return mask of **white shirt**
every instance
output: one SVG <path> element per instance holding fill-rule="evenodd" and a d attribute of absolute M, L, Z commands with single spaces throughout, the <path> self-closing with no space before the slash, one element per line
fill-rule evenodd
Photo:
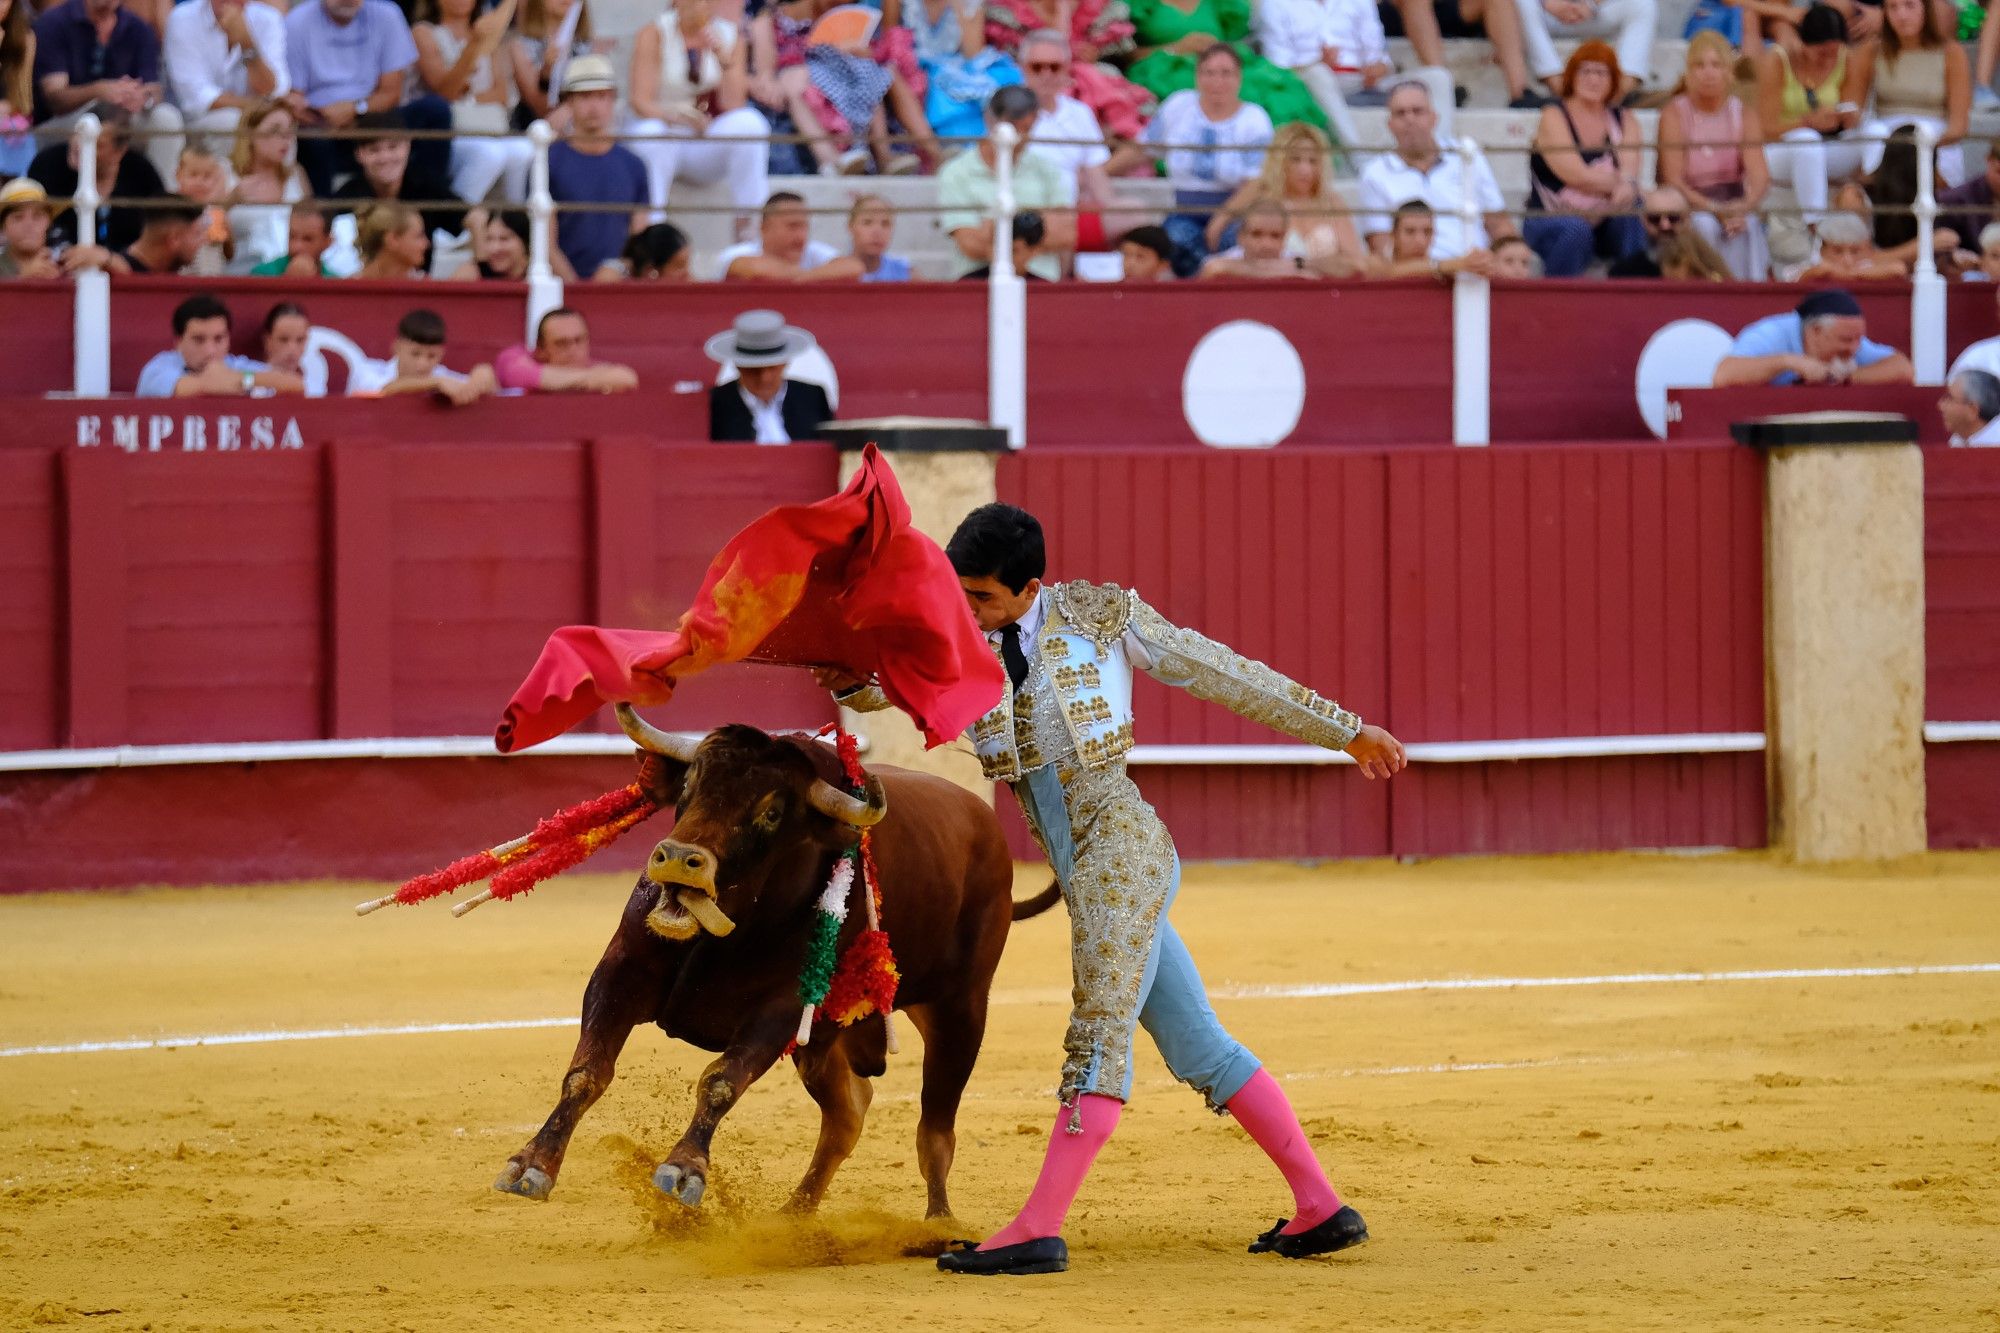
<path fill-rule="evenodd" d="M 1945 380 L 1947 385 L 1963 372 L 1969 370 L 1978 370 L 2000 377 L 2000 336 L 1978 341 L 1965 348 L 1951 366 Z"/>
<path fill-rule="evenodd" d="M 1339 68 L 1355 71 L 1375 63 L 1390 63 L 1385 33 L 1373 0 L 1259 0 L 1255 28 L 1261 50 L 1275 64 L 1294 69 L 1319 63 L 1325 51 L 1333 51 Z"/>
<path fill-rule="evenodd" d="M 217 22 L 210 0 L 188 0 L 173 7 L 167 21 L 161 61 L 174 101 L 189 118 L 206 114 L 220 94 L 250 95 L 244 52 L 230 46 L 230 41 Z M 246 24 L 263 62 L 276 80 L 270 98 L 282 97 L 290 90 L 284 17 L 271 5 L 251 3 L 242 6 Z"/>
<path fill-rule="evenodd" d="M 1951 437 L 1950 444 L 1954 446 L 1991 447 L 2000 446 L 2000 417 L 1988 423 L 1970 437 Z"/>
<path fill-rule="evenodd" d="M 1435 227 L 1430 257 L 1439 261 L 1459 257 L 1472 249 L 1487 247 L 1488 237 L 1482 220 L 1475 222 L 1468 237 L 1458 214 L 1466 192 L 1462 159 L 1455 154 L 1442 154 L 1427 173 L 1408 164 L 1400 154 L 1392 151 L 1376 155 L 1362 170 L 1359 187 L 1360 229 L 1364 236 L 1391 231 L 1396 207 L 1417 198 L 1432 207 Z M 1482 215 L 1504 210 L 1503 200 L 1489 166 L 1482 159 L 1471 182 L 1477 208 Z"/>
<path fill-rule="evenodd" d="M 768 405 L 742 388 L 739 381 L 738 393 L 752 418 L 755 431 L 755 443 L 761 445 L 788 444 L 792 442 L 783 421 L 782 410 L 787 390 L 782 383 Z"/>
<path fill-rule="evenodd" d="M 1243 102 L 1232 116 L 1222 122 L 1211 121 L 1202 110 L 1197 92 L 1184 89 L 1169 96 L 1142 133 L 1140 142 L 1150 145 L 1197 145 L 1171 148 L 1163 153 L 1171 182 L 1177 191 L 1225 193 L 1260 174 L 1273 130 L 1269 115 L 1255 103 Z"/>
<path fill-rule="evenodd" d="M 736 259 L 749 256 L 761 256 L 763 252 L 761 239 L 752 239 L 726 248 L 718 254 L 718 266 L 715 271 L 718 281 L 726 276 L 730 266 Z M 840 256 L 841 252 L 832 245 L 808 238 L 799 264 L 802 269 L 816 268 Z"/>
<path fill-rule="evenodd" d="M 1074 205 L 1077 201 L 1079 173 L 1084 169 L 1103 166 L 1111 157 L 1096 117 L 1083 103 L 1065 94 L 1060 96 L 1055 111 L 1040 111 L 1029 135 L 1030 153 L 1046 160 L 1058 170 L 1066 190 L 1063 204 Z M 1053 143 L 1049 140 L 1081 140 L 1089 142 Z"/>
<path fill-rule="evenodd" d="M 347 396 L 377 395 L 381 390 L 398 378 L 397 362 L 392 357 L 384 360 L 367 360 L 349 369 L 345 392 Z M 466 376 L 439 365 L 433 373 L 439 379 L 462 381 Z"/>

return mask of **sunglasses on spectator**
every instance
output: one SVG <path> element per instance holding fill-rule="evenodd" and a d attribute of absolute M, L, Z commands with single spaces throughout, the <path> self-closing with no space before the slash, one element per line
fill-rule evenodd
<path fill-rule="evenodd" d="M 1645 219 L 1648 224 L 1661 229 L 1669 229 L 1677 225 L 1683 219 L 1684 215 L 1677 213 L 1666 213 L 1650 212 L 1645 215 Z"/>
<path fill-rule="evenodd" d="M 1068 66 L 1059 62 L 1029 62 L 1026 67 L 1028 73 L 1057 73 L 1064 72 Z"/>

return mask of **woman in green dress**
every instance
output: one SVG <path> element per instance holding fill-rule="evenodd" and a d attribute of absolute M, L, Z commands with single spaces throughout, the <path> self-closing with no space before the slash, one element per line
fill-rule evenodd
<path fill-rule="evenodd" d="M 1243 58 L 1242 98 L 1263 107 L 1275 126 L 1302 121 L 1327 130 L 1327 120 L 1304 83 L 1292 71 L 1276 65 L 1255 52 L 1246 41 L 1252 18 L 1250 0 L 1127 0 L 1136 32 L 1137 54 L 1127 71 L 1128 79 L 1163 100 L 1174 92 L 1195 87 L 1195 65 L 1200 53 L 1220 40 L 1230 43 Z"/>

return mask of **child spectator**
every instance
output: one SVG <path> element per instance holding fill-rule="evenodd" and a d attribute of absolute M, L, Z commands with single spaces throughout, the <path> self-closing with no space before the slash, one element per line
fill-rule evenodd
<path fill-rule="evenodd" d="M 271 307 L 261 323 L 261 344 L 264 362 L 270 370 L 299 377 L 305 397 L 322 397 L 327 392 L 325 358 L 305 359 L 312 326 L 306 311 L 297 303 L 281 302 Z"/>
<path fill-rule="evenodd" d="M 477 364 L 468 375 L 443 366 L 447 331 L 443 317 L 428 309 L 414 309 L 400 319 L 389 359 L 368 362 L 349 371 L 346 396 L 379 398 L 422 393 L 433 394 L 454 405 L 462 407 L 498 391 L 491 366 Z"/>
<path fill-rule="evenodd" d="M 216 276 L 226 271 L 234 254 L 234 243 L 223 208 L 219 206 L 227 193 L 227 176 L 223 165 L 207 147 L 198 142 L 190 142 L 182 150 L 177 166 L 175 189 L 179 195 L 204 207 L 197 227 L 203 237 L 202 247 L 184 271 L 199 276 Z"/>
<path fill-rule="evenodd" d="M 1126 282 L 1147 283 L 1172 280 L 1174 276 L 1172 267 L 1173 243 L 1164 229 L 1154 225 L 1145 225 L 1129 230 L 1120 237 L 1117 248 L 1122 262 L 1122 280 Z"/>
<path fill-rule="evenodd" d="M 856 199 L 850 211 L 848 222 L 852 257 L 860 262 L 862 269 L 861 280 L 865 282 L 902 282 L 911 280 L 911 268 L 907 259 L 888 253 L 894 235 L 895 214 L 887 201 L 876 195 L 862 195 Z"/>

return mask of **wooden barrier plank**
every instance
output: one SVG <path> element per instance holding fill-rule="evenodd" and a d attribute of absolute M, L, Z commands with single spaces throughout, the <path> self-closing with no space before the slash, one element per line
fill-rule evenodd
<path fill-rule="evenodd" d="M 62 454 L 67 643 L 65 657 L 68 686 L 64 735 L 66 745 L 77 747 L 117 745 L 128 741 L 130 660 L 127 627 L 130 614 L 126 533 L 126 473 L 120 458 L 73 449 Z"/>
<path fill-rule="evenodd" d="M 328 525 L 327 697 L 325 731 L 333 739 L 394 735 L 392 573 L 395 544 L 392 501 L 394 453 L 380 440 L 341 440 L 325 448 Z"/>

